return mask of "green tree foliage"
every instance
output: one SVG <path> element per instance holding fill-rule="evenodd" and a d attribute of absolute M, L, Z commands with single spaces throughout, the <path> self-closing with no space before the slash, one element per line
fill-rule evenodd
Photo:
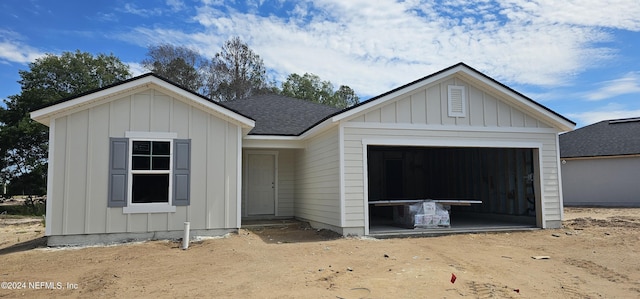
<path fill-rule="evenodd" d="M 210 75 L 208 81 L 208 96 L 215 100 L 222 101 L 227 101 L 244 98 L 254 94 L 263 92 L 272 88 L 269 84 L 264 64 L 262 58 L 257 54 L 244 42 L 238 37 L 234 37 L 224 43 L 220 52 L 216 54 L 211 63 Z"/>
<path fill-rule="evenodd" d="M 330 81 L 322 81 L 318 75 L 306 73 L 302 76 L 294 73 L 289 75 L 284 83 L 282 83 L 282 89 L 281 94 L 292 97 L 340 108 L 345 108 L 357 104 L 359 100 L 358 96 L 355 93 L 350 87 L 343 85 L 337 90 L 335 92 L 333 85 Z"/>
<path fill-rule="evenodd" d="M 65 52 L 60 55 L 48 54 L 29 64 L 29 70 L 20 70 L 19 74 L 21 78 L 18 82 L 21 86 L 21 94 L 10 96 L 4 102 L 6 107 L 0 107 L 0 182 L 19 182 L 25 193 L 41 193 L 43 179 L 35 178 L 36 175 L 44 177 L 46 173 L 46 161 L 48 145 L 48 128 L 30 119 L 29 112 L 49 103 L 75 95 L 112 84 L 130 77 L 129 67 L 112 54 L 108 55 L 102 54 L 94 55 L 79 51 L 73 52 Z"/>
<path fill-rule="evenodd" d="M 203 56 L 196 51 L 183 46 L 176 46 L 168 44 L 159 44 L 161 45 L 150 46 L 146 55 L 148 57 L 142 61 L 142 65 L 148 70 L 190 90 L 202 93 L 207 80 L 207 71 L 209 68 L 209 61 Z"/>

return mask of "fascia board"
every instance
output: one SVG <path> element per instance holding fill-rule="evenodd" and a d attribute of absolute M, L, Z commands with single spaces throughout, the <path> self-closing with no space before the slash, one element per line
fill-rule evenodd
<path fill-rule="evenodd" d="M 34 111 L 30 113 L 31 118 L 45 125 L 49 125 L 50 121 L 49 120 L 51 116 L 58 114 L 86 105 L 97 102 L 105 98 L 112 97 L 116 95 L 125 93 L 148 85 L 153 77 L 150 76 L 144 77 L 137 80 L 118 85 L 107 89 L 102 90 L 63 102 Z"/>
<path fill-rule="evenodd" d="M 152 83 L 158 87 L 176 95 L 199 106 L 206 111 L 213 112 L 218 115 L 234 121 L 241 125 L 241 127 L 255 127 L 255 121 L 221 106 L 204 99 L 193 94 L 192 93 L 154 77 L 152 77 L 153 81 Z"/>
<path fill-rule="evenodd" d="M 337 115 L 331 118 L 333 122 L 336 122 L 350 118 L 354 116 L 358 115 L 364 111 L 368 110 L 398 96 L 412 92 L 414 90 L 418 89 L 434 82 L 440 80 L 458 72 L 464 68 L 462 66 L 458 66 L 448 70 L 434 75 L 423 80 L 401 89 L 374 100 L 361 106 L 355 108 L 344 112 Z"/>
<path fill-rule="evenodd" d="M 251 119 L 208 101 L 193 94 L 183 89 L 168 83 L 154 76 L 147 76 L 139 79 L 89 94 L 31 112 L 31 118 L 45 125 L 49 125 L 51 116 L 62 114 L 66 111 L 73 111 L 83 106 L 98 103 L 107 98 L 115 98 L 119 95 L 134 91 L 139 89 L 152 88 L 163 90 L 181 99 L 188 104 L 198 106 L 205 111 L 216 114 L 245 128 L 253 128 L 255 125 L 255 121 Z"/>
<path fill-rule="evenodd" d="M 521 108 L 544 120 L 550 122 L 562 131 L 571 131 L 575 126 L 574 124 L 554 114 L 538 104 L 507 88 L 491 80 L 488 80 L 484 77 L 480 76 L 474 72 L 463 69 L 460 73 L 462 77 L 468 80 L 470 79 L 477 84 L 480 83 L 486 86 L 490 90 L 495 90 L 509 97 L 518 100 L 510 103 Z"/>

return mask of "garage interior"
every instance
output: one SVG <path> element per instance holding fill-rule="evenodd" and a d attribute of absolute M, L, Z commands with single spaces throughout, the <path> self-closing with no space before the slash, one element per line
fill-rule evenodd
<path fill-rule="evenodd" d="M 433 233 L 447 233 L 459 231 L 489 231 L 532 228 L 536 228 L 536 194 L 534 170 L 534 155 L 538 149 L 524 148 L 453 147 L 385 146 L 376 146 L 368 145 L 368 172 L 369 234 L 395 234 L 405 232 L 425 231 Z M 457 205 L 450 205 L 450 227 L 424 228 L 404 228 L 394 220 L 394 209 L 402 209 L 403 205 L 393 205 L 402 200 L 446 200 L 481 201 L 481 204 Z M 391 205 L 372 204 L 377 201 L 391 201 Z"/>

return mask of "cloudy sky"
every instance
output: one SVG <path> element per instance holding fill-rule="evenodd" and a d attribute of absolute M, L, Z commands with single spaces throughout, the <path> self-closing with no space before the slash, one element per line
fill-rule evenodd
<path fill-rule="evenodd" d="M 94 53 L 112 53 L 131 66 L 136 75 L 146 72 L 138 64 L 144 58 L 149 44 L 168 43 L 192 47 L 207 56 L 215 54 L 226 39 L 238 35 L 261 57 L 275 79 L 281 80 L 291 73 L 312 73 L 337 85 L 350 85 L 364 100 L 462 61 L 583 126 L 605 119 L 640 117 L 640 0 L 492 0 L 408 1 L 372 0 L 269 1 L 173 0 L 141 1 L 101 0 L 91 1 L 3 0 L 0 4 L 0 98 L 19 93 L 18 70 L 28 70 L 28 64 L 44 54 L 79 50 Z"/>

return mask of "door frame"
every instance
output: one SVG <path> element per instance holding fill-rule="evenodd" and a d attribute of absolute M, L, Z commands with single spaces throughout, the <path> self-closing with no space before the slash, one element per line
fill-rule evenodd
<path fill-rule="evenodd" d="M 243 161 L 244 159 L 243 168 L 243 207 L 244 208 L 242 213 L 243 217 L 260 217 L 258 216 L 250 216 L 248 213 L 248 206 L 249 202 L 248 195 L 249 173 L 249 155 L 254 155 L 258 154 L 263 155 L 270 155 L 274 157 L 274 190 L 273 188 L 274 196 L 274 212 L 273 216 L 278 218 L 279 214 L 278 209 L 279 202 L 278 191 L 279 187 L 278 170 L 278 159 L 279 151 L 257 150 L 245 150 L 243 154 Z"/>

